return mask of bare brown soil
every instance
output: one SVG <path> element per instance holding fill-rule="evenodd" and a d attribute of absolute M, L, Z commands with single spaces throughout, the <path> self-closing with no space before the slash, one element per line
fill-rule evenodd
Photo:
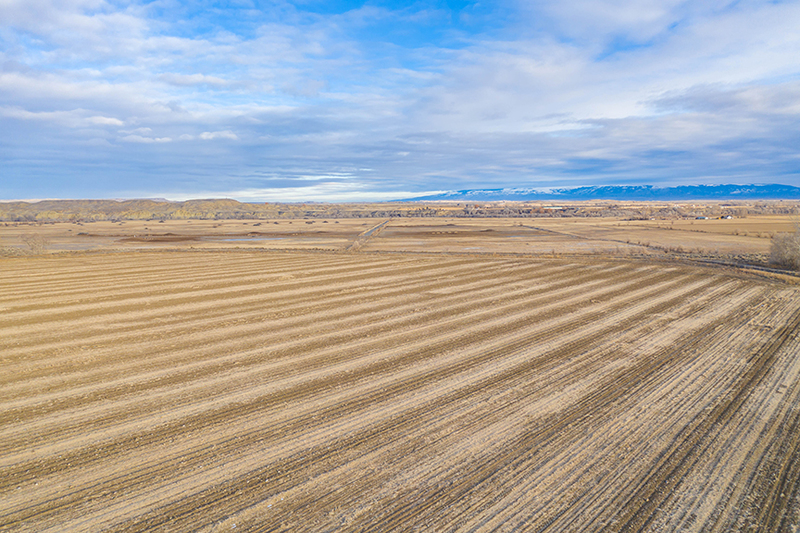
<path fill-rule="evenodd" d="M 445 255 L 295 252 L 148 252 L 59 254 L 0 259 L 0 529 L 11 531 L 703 531 L 796 531 L 800 518 L 800 295 L 798 287 L 705 268 L 619 260 Z M 354 224 L 344 234 L 367 250 L 404 228 L 392 224 L 374 231 Z M 469 235 L 445 234 L 445 238 L 482 239 L 487 228 L 475 226 Z"/>

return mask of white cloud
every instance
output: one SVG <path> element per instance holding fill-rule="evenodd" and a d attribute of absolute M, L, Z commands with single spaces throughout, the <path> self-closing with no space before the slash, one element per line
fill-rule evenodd
<path fill-rule="evenodd" d="M 682 18 L 685 14 L 686 0 L 573 0 L 569 2 L 536 1 L 522 3 L 522 9 L 528 12 L 527 20 L 546 28 L 551 32 L 555 31 L 562 35 L 594 45 L 601 45 L 610 38 L 620 36 L 635 42 L 642 42 L 653 38 L 663 32 L 669 26 Z"/>
<path fill-rule="evenodd" d="M 230 84 L 228 81 L 219 77 L 200 74 L 195 74 L 187 75 L 171 73 L 160 74 L 159 79 L 173 85 L 180 86 L 205 85 L 217 87 L 223 87 Z"/>
<path fill-rule="evenodd" d="M 701 0 L 591 0 L 502 3 L 509 15 L 481 29 L 479 17 L 471 19 L 474 26 L 403 32 L 402 24 L 444 23 L 441 11 L 412 5 L 394 11 L 372 5 L 337 15 L 311 14 L 295 3 L 227 19 L 185 3 L 121 3 L 102 0 L 0 0 L 0 143 L 20 161 L 36 159 L 43 175 L 80 175 L 87 168 L 98 168 L 96 182 L 101 183 L 111 167 L 139 181 L 144 173 L 159 181 L 196 179 L 197 190 L 266 191 L 276 195 L 303 194 L 334 197 L 400 189 L 410 197 L 415 190 L 498 186 L 600 180 L 666 180 L 712 172 L 721 178 L 757 175 L 796 179 L 799 115 L 800 2 Z M 30 170 L 19 166 L 19 184 L 29 183 Z M 259 182 L 267 168 L 280 186 Z M 241 141 L 206 143 L 198 155 L 196 141 Z M 329 188 L 289 187 L 312 182 Z M 105 166 L 80 164 L 102 158 Z"/>
<path fill-rule="evenodd" d="M 122 141 L 133 143 L 143 143 L 147 144 L 154 143 L 163 143 L 170 142 L 173 140 L 168 137 L 154 138 L 150 137 L 146 137 L 139 135 L 128 135 L 119 139 Z"/>
<path fill-rule="evenodd" d="M 51 122 L 57 122 L 69 124 L 75 124 L 79 119 L 75 111 L 40 111 L 34 112 L 18 107 L 4 106 L 0 108 L 0 115 L 5 117 L 26 120 L 46 121 Z"/>
<path fill-rule="evenodd" d="M 263 202 L 296 202 L 300 201 L 335 202 L 386 201 L 425 195 L 439 194 L 446 191 L 421 191 L 414 192 L 402 190 L 382 191 L 368 190 L 353 184 L 328 183 L 311 186 L 280 188 L 260 188 L 224 191 L 213 191 L 182 193 L 153 193 L 147 195 L 166 198 L 172 201 L 182 201 L 195 198 L 232 198 L 240 201 Z"/>
<path fill-rule="evenodd" d="M 79 145 L 80 144 L 91 147 L 108 148 L 112 148 L 113 144 L 106 139 L 98 138 L 91 138 L 84 141 L 79 141 Z"/>
<path fill-rule="evenodd" d="M 349 172 L 332 172 L 328 173 L 315 175 L 300 175 L 295 177 L 296 180 L 301 181 L 322 181 L 354 179 L 356 176 Z"/>
<path fill-rule="evenodd" d="M 207 140 L 223 139 L 232 140 L 238 140 L 238 136 L 230 130 L 224 130 L 226 131 L 205 132 L 201 133 L 199 137 L 200 139 Z"/>
<path fill-rule="evenodd" d="M 123 126 L 124 122 L 118 119 L 111 117 L 97 116 L 93 116 L 86 119 L 88 123 L 99 125 L 119 126 Z"/>
<path fill-rule="evenodd" d="M 462 51 L 452 67 L 444 71 L 442 82 L 422 91 L 423 106 L 413 108 L 419 121 L 428 129 L 451 131 L 497 132 L 504 131 L 532 132 L 574 128 L 579 121 L 652 115 L 660 113 L 649 104 L 667 91 L 687 91 L 699 85 L 715 83 L 746 86 L 799 75 L 800 37 L 795 28 L 800 16 L 800 3 L 756 3 L 712 15 L 709 5 L 700 15 L 684 21 L 684 25 L 669 29 L 669 22 L 687 16 L 688 7 L 682 2 L 646 2 L 635 8 L 608 9 L 603 22 L 591 14 L 606 9 L 605 3 L 585 0 L 576 8 L 571 4 L 546 3 L 547 10 L 555 12 L 566 25 L 584 19 L 625 33 L 629 20 L 653 20 L 662 35 L 660 39 L 641 48 L 620 48 L 609 57 L 597 57 L 607 43 L 600 47 L 539 37 L 517 42 L 481 42 Z M 599 37 L 613 30 L 583 29 L 587 34 Z"/>
<path fill-rule="evenodd" d="M 149 134 L 152 132 L 152 128 L 146 127 L 140 127 L 135 129 L 127 130 L 119 130 L 119 133 L 124 134 Z"/>

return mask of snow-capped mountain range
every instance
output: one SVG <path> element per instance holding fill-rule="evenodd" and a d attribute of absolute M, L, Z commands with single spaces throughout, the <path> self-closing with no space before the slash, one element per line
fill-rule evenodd
<path fill-rule="evenodd" d="M 700 185 L 665 187 L 658 187 L 650 185 L 632 186 L 595 186 L 571 188 L 522 188 L 480 189 L 452 191 L 437 194 L 405 199 L 410 201 L 484 201 L 587 200 L 672 201 L 705 200 L 800 199 L 800 187 L 778 184 L 764 185 Z"/>

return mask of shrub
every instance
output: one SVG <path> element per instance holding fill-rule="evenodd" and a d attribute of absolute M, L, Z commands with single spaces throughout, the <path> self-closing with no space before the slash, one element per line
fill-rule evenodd
<path fill-rule="evenodd" d="M 49 240 L 45 238 L 38 234 L 26 234 L 21 236 L 21 240 L 27 245 L 32 253 L 37 254 L 43 253 L 47 248 L 49 244 Z"/>

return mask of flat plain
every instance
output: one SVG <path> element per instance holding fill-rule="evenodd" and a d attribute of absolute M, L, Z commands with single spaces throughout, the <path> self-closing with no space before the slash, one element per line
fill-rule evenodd
<path fill-rule="evenodd" d="M 800 287 L 735 270 L 608 255 L 558 255 L 545 253 L 558 241 L 569 250 L 586 230 L 614 251 L 627 244 L 622 221 L 607 221 L 607 228 L 570 226 L 556 219 L 534 224 L 517 220 L 414 222 L 351 220 L 305 223 L 238 221 L 169 221 L 110 235 L 119 225 L 47 226 L 48 230 L 87 234 L 51 239 L 53 248 L 84 242 L 89 251 L 0 258 L 0 530 L 35 531 L 797 531 L 800 517 Z M 759 247 L 769 239 L 729 231 L 731 242 Z M 644 231 L 665 238 L 677 232 L 643 220 Z M 178 239 L 186 225 L 203 226 L 192 238 Z M 288 250 L 262 249 L 274 237 Z M 313 231 L 319 240 L 303 241 L 299 233 Z"/>
<path fill-rule="evenodd" d="M 225 220 L 147 220 L 64 222 L 0 222 L 0 249 L 26 249 L 24 238 L 32 234 L 47 240 L 47 251 L 182 250 L 256 249 L 265 250 L 312 250 L 343 251 L 352 248 L 356 240 L 361 251 L 541 254 L 592 254 L 635 255 L 682 251 L 707 256 L 745 255 L 764 258 L 769 252 L 770 238 L 778 232 L 795 231 L 796 216 L 752 215 L 742 219 L 674 220 L 628 220 L 623 217 L 573 218 L 381 218 Z"/>

